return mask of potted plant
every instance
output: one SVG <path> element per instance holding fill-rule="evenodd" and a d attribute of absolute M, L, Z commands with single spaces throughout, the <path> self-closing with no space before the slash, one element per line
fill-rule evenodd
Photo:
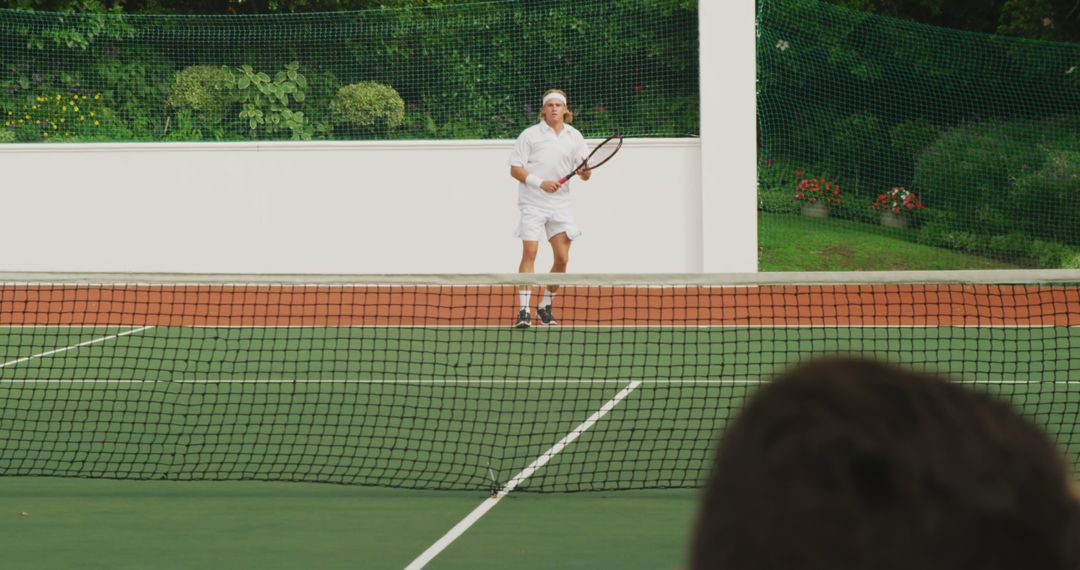
<path fill-rule="evenodd" d="M 801 212 L 803 216 L 825 218 L 829 213 L 828 207 L 831 204 L 842 204 L 842 194 L 840 185 L 824 178 L 804 177 L 801 171 L 796 173 L 797 181 L 794 197 L 796 201 L 802 203 Z"/>
<path fill-rule="evenodd" d="M 900 228 L 902 229 L 908 227 L 911 218 L 925 207 L 918 196 L 903 186 L 894 186 L 888 191 L 879 195 L 872 205 L 874 209 L 882 211 L 881 224 L 888 227 Z"/>

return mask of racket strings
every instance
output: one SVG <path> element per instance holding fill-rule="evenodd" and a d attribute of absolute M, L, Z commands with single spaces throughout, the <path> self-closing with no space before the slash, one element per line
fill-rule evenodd
<path fill-rule="evenodd" d="M 586 161 L 586 163 L 590 168 L 594 168 L 605 162 L 613 156 L 620 148 L 622 143 L 621 138 L 607 141 L 596 148 Z"/>

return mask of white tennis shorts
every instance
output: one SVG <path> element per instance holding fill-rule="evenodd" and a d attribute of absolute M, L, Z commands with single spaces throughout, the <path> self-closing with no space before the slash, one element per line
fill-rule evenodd
<path fill-rule="evenodd" d="M 548 240 L 564 231 L 570 240 L 576 240 L 582 233 L 575 224 L 572 210 L 568 208 L 557 210 L 548 210 L 531 206 L 525 206 L 520 208 L 521 218 L 515 233 L 516 238 L 526 241 L 539 241 L 544 230 Z"/>

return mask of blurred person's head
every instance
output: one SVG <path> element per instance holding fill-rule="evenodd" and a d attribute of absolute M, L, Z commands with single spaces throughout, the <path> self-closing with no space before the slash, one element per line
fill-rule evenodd
<path fill-rule="evenodd" d="M 1051 570 L 1080 568 L 1080 506 L 1071 494 L 1071 476 L 1054 444 L 1037 428 L 1000 401 L 941 379 L 864 360 L 830 359 L 796 367 L 759 390 L 721 438 L 691 550 L 692 569 L 754 570 L 865 569 L 882 570 L 995 569 Z"/>

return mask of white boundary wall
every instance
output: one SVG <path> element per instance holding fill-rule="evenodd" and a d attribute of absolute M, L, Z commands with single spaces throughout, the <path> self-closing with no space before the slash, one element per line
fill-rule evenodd
<path fill-rule="evenodd" d="M 231 273 L 503 273 L 516 271 L 521 244 L 511 236 L 517 221 L 516 184 L 509 176 L 508 158 L 512 141 L 432 141 L 0 145 L 0 271 Z M 620 155 L 588 182 L 572 182 L 575 214 L 584 234 L 571 250 L 570 271 L 582 273 L 642 273 L 747 272 L 756 270 L 756 174 L 753 2 L 701 2 L 702 139 L 628 139 Z M 545 272 L 551 261 L 550 250 L 542 247 L 537 269 Z"/>
<path fill-rule="evenodd" d="M 508 159 L 513 141 L 366 142 L 43 145 L 0 145 L 0 172 L 4 172 L 0 221 L 0 268 L 5 271 L 51 271 L 227 273 L 514 273 L 522 244 L 512 236 L 518 219 L 516 182 L 509 175 Z M 577 220 L 584 233 L 572 251 L 571 268 L 578 272 L 692 272 L 701 255 L 701 225 L 693 222 L 700 203 L 699 141 L 678 139 L 628 140 L 619 156 L 587 182 L 571 182 Z M 548 247 L 537 267 L 546 271 L 551 259 Z"/>

